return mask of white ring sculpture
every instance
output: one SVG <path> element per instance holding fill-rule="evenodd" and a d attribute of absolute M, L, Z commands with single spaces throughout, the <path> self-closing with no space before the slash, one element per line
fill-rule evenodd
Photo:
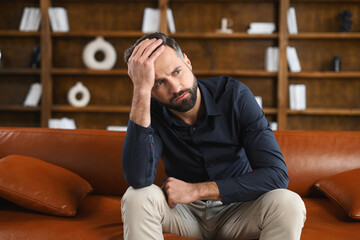
<path fill-rule="evenodd" d="M 91 69 L 102 70 L 107 70 L 113 68 L 116 62 L 117 56 L 115 48 L 108 41 L 104 40 L 104 38 L 100 36 L 94 40 L 88 43 L 85 48 L 84 47 L 82 58 L 83 56 L 83 61 L 86 66 L 87 67 Z M 95 58 L 95 54 L 98 52 L 102 52 L 104 55 L 104 59 L 100 61 L 99 61 Z"/>
<path fill-rule="evenodd" d="M 88 89 L 80 82 L 77 82 L 69 91 L 67 96 L 68 98 L 69 103 L 73 106 L 78 107 L 83 107 L 87 105 L 89 103 L 90 99 L 90 93 Z M 81 94 L 81 98 L 79 99 L 78 99 L 75 97 L 79 94 Z"/>

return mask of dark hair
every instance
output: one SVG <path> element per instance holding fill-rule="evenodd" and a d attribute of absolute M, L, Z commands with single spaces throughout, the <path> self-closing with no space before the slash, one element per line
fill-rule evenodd
<path fill-rule="evenodd" d="M 133 52 L 136 46 L 146 39 L 152 39 L 154 38 L 163 40 L 163 42 L 159 47 L 162 45 L 164 45 L 168 46 L 173 49 L 174 49 L 178 56 L 183 59 L 183 55 L 180 47 L 176 41 L 172 38 L 168 37 L 164 34 L 161 32 L 157 32 L 155 33 L 151 33 L 143 36 L 136 41 L 132 46 L 125 50 L 124 55 L 124 60 L 127 64 L 129 60 L 129 59 Z M 155 48 L 154 52 L 156 50 Z"/>

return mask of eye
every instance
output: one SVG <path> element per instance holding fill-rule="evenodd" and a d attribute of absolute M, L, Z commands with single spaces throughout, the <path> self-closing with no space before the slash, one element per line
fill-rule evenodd
<path fill-rule="evenodd" d="M 154 87 L 158 87 L 162 85 L 164 81 L 163 80 L 159 80 L 157 81 L 156 81 L 154 85 L 156 86 Z"/>
<path fill-rule="evenodd" d="M 175 70 L 173 73 L 174 75 L 178 75 L 179 74 L 181 70 L 179 69 Z"/>

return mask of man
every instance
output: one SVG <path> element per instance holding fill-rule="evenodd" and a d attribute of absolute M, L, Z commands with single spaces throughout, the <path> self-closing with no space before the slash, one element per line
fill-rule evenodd
<path fill-rule="evenodd" d="M 286 189 L 288 182 L 287 169 L 277 142 L 262 111 L 248 88 L 243 84 L 230 77 L 222 76 L 198 81 L 192 72 L 191 62 L 175 41 L 161 33 L 145 35 L 125 52 L 125 60 L 128 65 L 128 73 L 134 85 L 133 97 L 125 143 L 123 147 L 122 164 L 126 179 L 130 186 L 122 200 L 122 212 L 125 239 L 163 239 L 163 232 L 204 239 L 279 239 L 284 240 L 299 239 L 305 218 L 305 206 L 298 195 Z M 162 188 L 152 185 L 155 177 L 159 157 L 163 159 L 167 176 Z"/>

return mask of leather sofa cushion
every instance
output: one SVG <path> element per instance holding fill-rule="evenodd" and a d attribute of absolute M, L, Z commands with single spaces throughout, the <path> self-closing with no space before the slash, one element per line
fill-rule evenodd
<path fill-rule="evenodd" d="M 360 180 L 360 168 L 352 170 L 347 171 L 321 180 L 315 184 L 317 188 L 332 200 L 343 208 L 346 212 L 349 217 L 360 221 L 360 190 L 359 186 Z"/>
<path fill-rule="evenodd" d="M 17 155 L 10 155 L 0 159 L 0 197 L 8 200 L 25 208 L 39 212 L 59 216 L 72 216 L 76 215 L 78 204 L 92 189 L 91 185 L 85 180 L 76 174 L 63 168 L 32 157 Z"/>
<path fill-rule="evenodd" d="M 47 240 L 51 239 L 62 240 L 84 239 L 89 240 L 123 240 L 123 225 L 121 217 L 121 197 L 90 194 L 84 198 L 79 207 L 77 216 L 73 218 L 66 218 L 47 215 L 29 211 L 9 202 L 0 199 L 0 239 L 26 239 Z M 164 240 L 196 240 L 193 238 L 189 238 L 167 233 L 164 233 Z"/>
<path fill-rule="evenodd" d="M 324 239 L 328 240 L 351 239 L 357 239 L 360 227 L 360 222 L 351 219 L 347 217 L 346 213 L 339 207 L 334 205 L 332 201 L 327 198 L 303 198 L 307 211 L 307 218 L 304 227 L 302 231 L 301 240 L 311 240 Z"/>
<path fill-rule="evenodd" d="M 98 240 L 123 239 L 123 234 L 121 216 L 121 197 L 101 196 L 91 194 L 84 198 L 79 207 L 78 212 L 76 217 L 68 218 L 42 214 L 30 211 L 10 202 L 5 202 L 0 204 L 0 239 L 26 239 L 47 240 L 51 239 L 62 240 L 73 240 L 77 239 Z"/>
<path fill-rule="evenodd" d="M 360 168 L 360 163 L 359 159 L 360 153 L 360 132 L 321 131 L 275 131 L 275 135 L 279 144 L 288 168 L 289 180 L 289 189 L 297 193 L 302 197 L 323 197 L 321 193 L 313 185 L 320 180 L 339 173 L 350 170 Z"/>

